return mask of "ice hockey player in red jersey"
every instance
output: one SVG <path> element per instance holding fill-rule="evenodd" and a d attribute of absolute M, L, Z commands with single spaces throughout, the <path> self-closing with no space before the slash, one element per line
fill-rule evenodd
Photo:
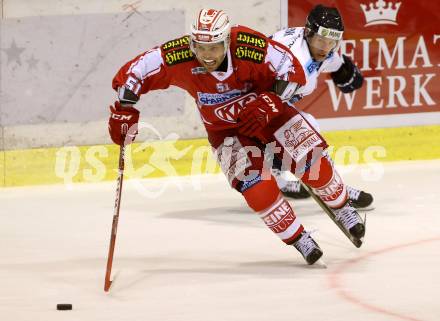
<path fill-rule="evenodd" d="M 306 75 L 306 83 L 296 88 L 288 104 L 300 108 L 302 104 L 297 104 L 303 97 L 312 93 L 316 88 L 319 76 L 322 72 L 330 74 L 337 87 L 344 93 L 349 93 L 361 87 L 363 80 L 361 73 L 348 56 L 340 56 L 337 51 L 344 32 L 344 26 L 342 17 L 336 8 L 317 5 L 310 12 L 307 18 L 305 27 L 294 27 L 276 32 L 271 38 L 287 46 L 302 65 Z M 305 198 L 310 196 L 297 180 L 288 179 L 282 174 L 280 162 L 275 159 L 273 173 L 281 190 L 285 196 L 296 198 Z M 362 209 L 371 209 L 373 198 L 371 194 L 347 185 L 350 201 L 355 208 Z M 310 113 L 300 112 L 305 117 L 319 132 L 319 126 L 317 121 Z"/>
<path fill-rule="evenodd" d="M 117 144 L 129 144 L 136 137 L 139 112 L 134 106 L 142 95 L 154 90 L 167 88 L 172 85 L 182 88 L 194 98 L 208 135 L 208 140 L 227 179 L 232 187 L 242 194 L 250 208 L 259 215 L 265 224 L 284 242 L 295 247 L 310 265 L 315 263 L 324 253 L 299 221 L 289 203 L 284 199 L 271 173 L 270 159 L 275 154 L 289 165 L 292 171 L 314 190 L 325 203 L 335 211 L 349 233 L 359 239 L 364 238 L 365 228 L 363 221 L 347 202 L 347 189 L 341 178 L 323 152 L 327 145 L 319 133 L 294 109 L 282 102 L 291 98 L 288 91 L 273 92 L 277 81 L 305 84 L 305 75 L 301 66 L 286 47 L 251 29 L 241 26 L 230 26 L 228 15 L 221 10 L 203 9 L 198 14 L 191 28 L 191 35 L 172 40 L 145 52 L 125 64 L 113 79 L 113 87 L 118 93 L 118 100 L 110 109 L 109 130 L 112 140 Z M 131 128 L 125 136 L 126 128 Z"/>

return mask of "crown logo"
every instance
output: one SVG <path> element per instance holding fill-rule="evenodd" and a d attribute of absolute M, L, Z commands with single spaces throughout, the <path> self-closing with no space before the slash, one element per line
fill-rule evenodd
<path fill-rule="evenodd" d="M 379 0 L 374 4 L 370 2 L 369 7 L 365 4 L 360 4 L 361 7 L 365 16 L 366 22 L 365 26 L 377 25 L 382 24 L 388 24 L 397 25 L 396 18 L 399 9 L 402 2 L 394 3 L 390 2 L 386 2 L 383 0 Z"/>

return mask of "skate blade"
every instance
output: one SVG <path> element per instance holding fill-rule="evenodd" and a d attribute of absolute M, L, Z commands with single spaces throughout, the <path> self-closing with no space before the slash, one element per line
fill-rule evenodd
<path fill-rule="evenodd" d="M 362 208 L 363 207 L 359 208 L 354 208 L 359 212 L 366 212 L 371 211 L 375 209 L 375 206 L 369 206 Z"/>
<path fill-rule="evenodd" d="M 322 258 L 318 259 L 314 264 L 310 265 L 308 265 L 309 268 L 314 269 L 327 269 L 327 265 Z"/>
<path fill-rule="evenodd" d="M 110 282 L 110 284 L 106 291 L 106 292 L 110 292 L 110 290 L 114 288 L 114 284 L 115 282 L 119 276 L 120 275 L 120 271 L 116 271 L 116 272 L 113 277 L 113 278 Z"/>
<path fill-rule="evenodd" d="M 353 246 L 354 244 L 356 248 L 360 248 L 363 244 L 363 239 L 365 238 L 357 239 L 354 238 L 352 239 L 351 240 L 353 244 Z"/>
<path fill-rule="evenodd" d="M 355 247 L 359 248 L 363 245 L 364 241 L 364 239 L 366 232 L 366 226 L 367 216 L 368 215 L 364 214 L 364 218 L 363 220 L 365 231 L 364 237 L 363 237 L 359 239 L 353 238 L 355 237 L 350 237 L 350 239 L 355 246 Z"/>

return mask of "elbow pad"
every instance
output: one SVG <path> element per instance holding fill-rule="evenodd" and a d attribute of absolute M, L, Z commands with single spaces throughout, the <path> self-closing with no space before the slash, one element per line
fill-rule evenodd
<path fill-rule="evenodd" d="M 331 73 L 331 76 L 336 86 L 344 93 L 350 93 L 357 89 L 361 88 L 363 81 L 363 77 L 358 67 L 354 65 L 350 58 L 345 55 L 342 55 L 344 62 L 341 66 L 337 71 Z"/>
<path fill-rule="evenodd" d="M 273 87 L 273 90 L 281 99 L 284 102 L 288 101 L 292 99 L 296 93 L 297 89 L 301 87 L 298 83 L 285 81 L 283 80 L 276 80 L 276 81 Z"/>
<path fill-rule="evenodd" d="M 118 98 L 122 106 L 123 105 L 132 105 L 136 104 L 139 99 L 139 97 L 132 91 L 124 86 L 118 88 Z"/>

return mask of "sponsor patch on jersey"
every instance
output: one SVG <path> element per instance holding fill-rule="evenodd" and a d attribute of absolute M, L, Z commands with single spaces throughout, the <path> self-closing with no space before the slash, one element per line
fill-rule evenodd
<path fill-rule="evenodd" d="M 238 98 L 230 102 L 223 106 L 216 108 L 214 112 L 217 117 L 222 120 L 229 123 L 237 123 L 238 116 L 242 109 L 244 105 L 256 99 L 258 96 L 254 93 L 250 93 Z"/>
<path fill-rule="evenodd" d="M 183 37 L 169 41 L 162 45 L 161 48 L 164 52 L 176 48 L 184 47 L 185 46 L 189 46 L 190 42 L 190 40 L 189 36 L 185 36 Z"/>
<path fill-rule="evenodd" d="M 292 35 L 296 33 L 296 28 L 294 27 L 290 28 L 285 29 L 284 34 L 284 36 L 287 36 Z"/>
<path fill-rule="evenodd" d="M 290 98 L 289 103 L 293 104 L 297 102 L 303 98 L 305 96 L 302 94 L 295 94 L 297 95 L 293 95 L 291 99 Z"/>
<path fill-rule="evenodd" d="M 249 179 L 242 182 L 241 186 L 239 187 L 239 191 L 242 193 L 253 186 L 262 181 L 262 179 L 261 175 L 258 174 L 258 175 L 253 178 L 254 179 Z"/>
<path fill-rule="evenodd" d="M 260 63 L 264 62 L 265 53 L 264 51 L 249 47 L 245 46 L 238 46 L 235 51 L 235 55 L 238 59 L 252 61 L 258 63 Z"/>
<path fill-rule="evenodd" d="M 300 40 L 303 34 L 300 32 L 296 32 L 295 28 L 289 28 L 291 29 L 287 29 L 284 35 L 284 37 L 289 37 L 290 42 L 287 45 L 288 48 L 292 48 L 292 47 L 299 38 Z M 290 34 L 288 34 L 287 30 L 292 30 L 294 31 Z"/>
<path fill-rule="evenodd" d="M 193 52 L 188 48 L 184 48 L 182 49 L 178 49 L 170 51 L 165 54 L 165 63 L 169 66 L 193 60 L 195 58 Z"/>
<path fill-rule="evenodd" d="M 286 62 L 290 57 L 290 55 L 286 52 L 285 51 L 282 55 L 282 57 L 278 64 L 277 69 L 276 67 L 276 72 L 278 75 L 280 71 L 284 66 Z M 292 64 L 291 72 L 293 73 L 295 72 L 294 67 Z"/>
<path fill-rule="evenodd" d="M 285 149 L 296 163 L 300 162 L 307 154 L 313 150 L 313 148 L 323 143 L 323 141 L 313 128 L 305 121 L 301 115 L 297 115 L 292 118 L 277 130 L 274 135 L 278 141 Z"/>
<path fill-rule="evenodd" d="M 219 93 L 223 93 L 229 91 L 230 91 L 230 89 L 228 83 L 217 83 L 216 86 L 216 88 Z"/>
<path fill-rule="evenodd" d="M 306 69 L 309 75 L 318 70 L 322 64 L 322 62 L 314 61 L 312 58 L 306 65 Z"/>
<path fill-rule="evenodd" d="M 195 67 L 191 69 L 191 73 L 194 75 L 201 74 L 206 74 L 207 72 L 206 68 L 204 67 Z"/>
<path fill-rule="evenodd" d="M 259 48 L 266 48 L 267 44 L 267 40 L 259 36 L 253 34 L 242 32 L 238 32 L 237 37 L 237 43 L 250 45 Z"/>
<path fill-rule="evenodd" d="M 210 106 L 224 103 L 232 99 L 241 95 L 242 93 L 240 90 L 236 89 L 230 91 L 222 93 L 206 93 L 198 92 L 197 94 L 198 96 L 198 100 L 200 104 Z"/>

